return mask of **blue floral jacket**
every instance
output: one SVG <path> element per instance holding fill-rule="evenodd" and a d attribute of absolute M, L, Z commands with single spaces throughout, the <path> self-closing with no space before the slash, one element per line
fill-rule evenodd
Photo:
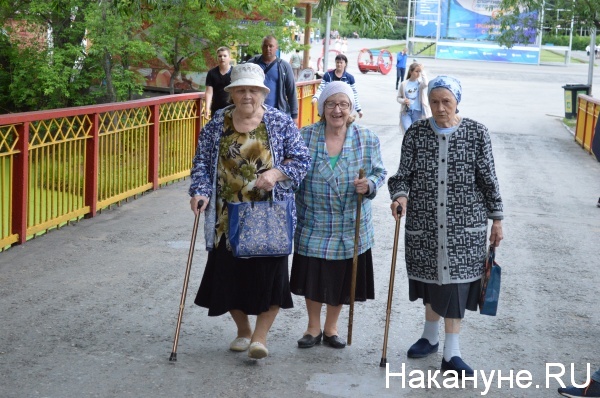
<path fill-rule="evenodd" d="M 264 105 L 265 111 L 263 118 L 267 130 L 274 166 L 290 179 L 278 182 L 274 190 L 274 201 L 289 200 L 294 201 L 294 190 L 298 188 L 310 167 L 310 158 L 308 150 L 295 124 L 289 115 L 269 106 Z M 217 111 L 212 119 L 201 131 L 191 171 L 191 184 L 189 190 L 189 196 L 201 195 L 211 198 L 216 191 L 218 157 L 220 140 L 223 131 L 224 111 L 229 108 Z M 216 213 L 215 200 L 210 200 L 206 210 L 206 217 L 204 225 L 206 245 L 206 249 L 210 251 L 214 248 Z M 293 205 L 293 219 L 296 220 L 296 209 Z M 282 163 L 286 160 L 286 165 Z"/>

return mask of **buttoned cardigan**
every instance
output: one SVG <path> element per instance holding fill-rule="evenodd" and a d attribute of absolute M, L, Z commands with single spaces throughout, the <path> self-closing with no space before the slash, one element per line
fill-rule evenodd
<path fill-rule="evenodd" d="M 436 284 L 463 283 L 474 281 L 482 277 L 487 241 L 487 219 L 503 219 L 503 206 L 496 175 L 490 136 L 485 126 L 471 119 L 463 118 L 456 131 L 448 135 L 435 132 L 430 119 L 415 121 L 404 135 L 399 170 L 387 182 L 392 201 L 401 196 L 408 197 L 405 231 L 405 254 L 408 277 L 415 280 Z"/>

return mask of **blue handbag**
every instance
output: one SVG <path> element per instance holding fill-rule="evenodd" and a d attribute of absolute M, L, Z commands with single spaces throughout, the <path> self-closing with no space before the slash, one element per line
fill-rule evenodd
<path fill-rule="evenodd" d="M 227 203 L 229 222 L 229 229 L 228 236 L 233 255 L 240 258 L 287 256 L 292 252 L 293 232 L 292 201 L 268 201 Z"/>
<path fill-rule="evenodd" d="M 501 282 L 501 268 L 495 261 L 495 252 L 494 247 L 490 246 L 486 258 L 484 272 L 481 282 L 481 291 L 479 303 L 479 308 L 480 314 L 486 315 L 495 316 L 497 311 Z"/>

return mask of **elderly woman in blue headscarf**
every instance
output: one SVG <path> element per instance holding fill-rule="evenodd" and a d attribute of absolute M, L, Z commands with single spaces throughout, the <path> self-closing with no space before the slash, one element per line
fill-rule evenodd
<path fill-rule="evenodd" d="M 403 140 L 400 164 L 397 173 L 388 180 L 392 213 L 395 218 L 406 215 L 405 240 L 406 267 L 409 280 L 409 300 L 414 301 L 421 299 L 425 307 L 425 323 L 422 337 L 408 349 L 408 358 L 423 358 L 439 350 L 439 320 L 444 317 L 445 337 L 441 371 L 456 371 L 459 376 L 473 376 L 473 370 L 462 358 L 459 343 L 459 332 L 466 310 L 477 311 L 487 245 L 488 219 L 493 220 L 488 244 L 497 248 L 503 238 L 502 228 L 503 208 L 495 168 L 490 135 L 486 127 L 476 121 L 459 115 L 457 107 L 461 100 L 462 90 L 459 80 L 450 76 L 439 76 L 428 83 L 428 97 L 433 117 L 417 121 L 408 128 Z"/>

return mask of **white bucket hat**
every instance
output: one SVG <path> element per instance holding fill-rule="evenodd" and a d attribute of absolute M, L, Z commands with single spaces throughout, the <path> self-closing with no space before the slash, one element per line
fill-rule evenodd
<path fill-rule="evenodd" d="M 258 87 L 264 90 L 268 94 L 270 90 L 264 83 L 265 76 L 263 70 L 259 65 L 251 63 L 245 63 L 234 66 L 231 73 L 231 84 L 225 87 L 223 91 L 229 92 L 231 88 L 242 86 L 247 86 Z"/>

